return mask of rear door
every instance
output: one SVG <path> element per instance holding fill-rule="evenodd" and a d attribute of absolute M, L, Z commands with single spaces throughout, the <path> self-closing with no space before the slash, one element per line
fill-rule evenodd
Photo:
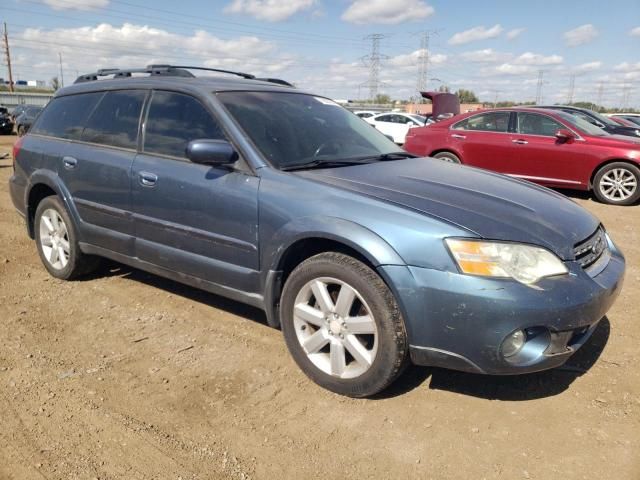
<path fill-rule="evenodd" d="M 554 135 L 559 129 L 570 129 L 550 116 L 544 114 L 528 112 L 517 112 L 514 143 L 518 151 L 518 161 L 508 173 L 518 177 L 551 186 L 574 188 L 580 185 L 585 161 L 585 142 L 580 140 L 560 141 Z"/>
<path fill-rule="evenodd" d="M 225 167 L 196 164 L 185 158 L 185 149 L 189 141 L 196 139 L 226 139 L 226 135 L 212 112 L 197 98 L 181 93 L 157 90 L 152 95 L 144 124 L 143 150 L 135 159 L 132 176 L 132 197 L 136 236 L 136 254 L 142 260 L 175 272 L 179 272 L 229 288 L 250 292 L 258 292 L 258 194 L 259 178 L 249 173 Z"/>
<path fill-rule="evenodd" d="M 60 173 L 72 194 L 79 213 L 84 223 L 85 241 L 109 250 L 131 256 L 133 252 L 133 222 L 131 216 L 130 182 L 131 168 L 136 154 L 139 122 L 147 91 L 143 90 L 120 90 L 104 93 L 95 107 L 91 111 L 78 141 L 69 144 L 62 162 Z"/>
<path fill-rule="evenodd" d="M 454 124 L 449 131 L 449 139 L 448 144 L 454 147 L 461 155 L 462 163 L 504 173 L 509 173 L 517 161 L 517 150 L 515 150 L 512 135 L 509 131 L 509 126 L 512 113 L 507 111 L 492 111 L 474 115 Z"/>

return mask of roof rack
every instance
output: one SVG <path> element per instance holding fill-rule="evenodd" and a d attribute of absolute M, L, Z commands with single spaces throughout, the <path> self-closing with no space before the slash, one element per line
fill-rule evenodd
<path fill-rule="evenodd" d="M 80 83 L 92 81 L 96 81 L 101 77 L 112 75 L 114 79 L 132 77 L 132 74 L 137 73 L 149 74 L 151 76 L 168 76 L 192 78 L 196 76 L 187 70 L 198 70 L 229 74 L 239 76 L 246 79 L 269 82 L 285 86 L 294 87 L 291 83 L 275 78 L 257 78 L 251 74 L 221 69 L 192 66 L 185 66 L 161 65 L 154 64 L 141 68 L 122 69 L 112 68 L 100 69 L 94 73 L 83 74 L 76 79 L 74 83 Z"/>

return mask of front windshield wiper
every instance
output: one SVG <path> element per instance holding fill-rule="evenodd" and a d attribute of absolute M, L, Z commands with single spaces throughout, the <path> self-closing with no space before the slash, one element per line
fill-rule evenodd
<path fill-rule="evenodd" d="M 307 162 L 283 166 L 279 169 L 283 171 L 289 171 L 307 169 L 330 167 L 336 167 L 370 163 L 377 161 L 383 161 L 396 160 L 408 158 L 416 158 L 416 156 L 404 151 L 382 154 L 353 157 L 342 159 L 318 159 Z"/>

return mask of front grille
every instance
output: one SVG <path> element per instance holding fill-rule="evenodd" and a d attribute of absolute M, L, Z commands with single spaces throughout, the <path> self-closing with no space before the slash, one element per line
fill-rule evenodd
<path fill-rule="evenodd" d="M 575 259 L 583 269 L 586 269 L 597 262 L 608 249 L 608 244 L 604 230 L 601 225 L 592 235 L 585 240 L 575 245 L 574 250 Z"/>

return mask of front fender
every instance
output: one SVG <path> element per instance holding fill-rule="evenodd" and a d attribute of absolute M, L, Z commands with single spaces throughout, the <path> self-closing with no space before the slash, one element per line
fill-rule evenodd
<path fill-rule="evenodd" d="M 382 238 L 362 225 L 336 217 L 320 216 L 322 217 L 304 217 L 295 219 L 284 225 L 272 235 L 268 242 L 263 247 L 262 265 L 264 292 L 264 302 L 268 325 L 279 327 L 279 319 L 278 306 L 282 283 L 281 262 L 286 251 L 298 241 L 315 238 L 335 241 L 343 244 L 358 252 L 376 267 L 383 265 L 405 265 L 404 261 L 394 249 Z"/>

